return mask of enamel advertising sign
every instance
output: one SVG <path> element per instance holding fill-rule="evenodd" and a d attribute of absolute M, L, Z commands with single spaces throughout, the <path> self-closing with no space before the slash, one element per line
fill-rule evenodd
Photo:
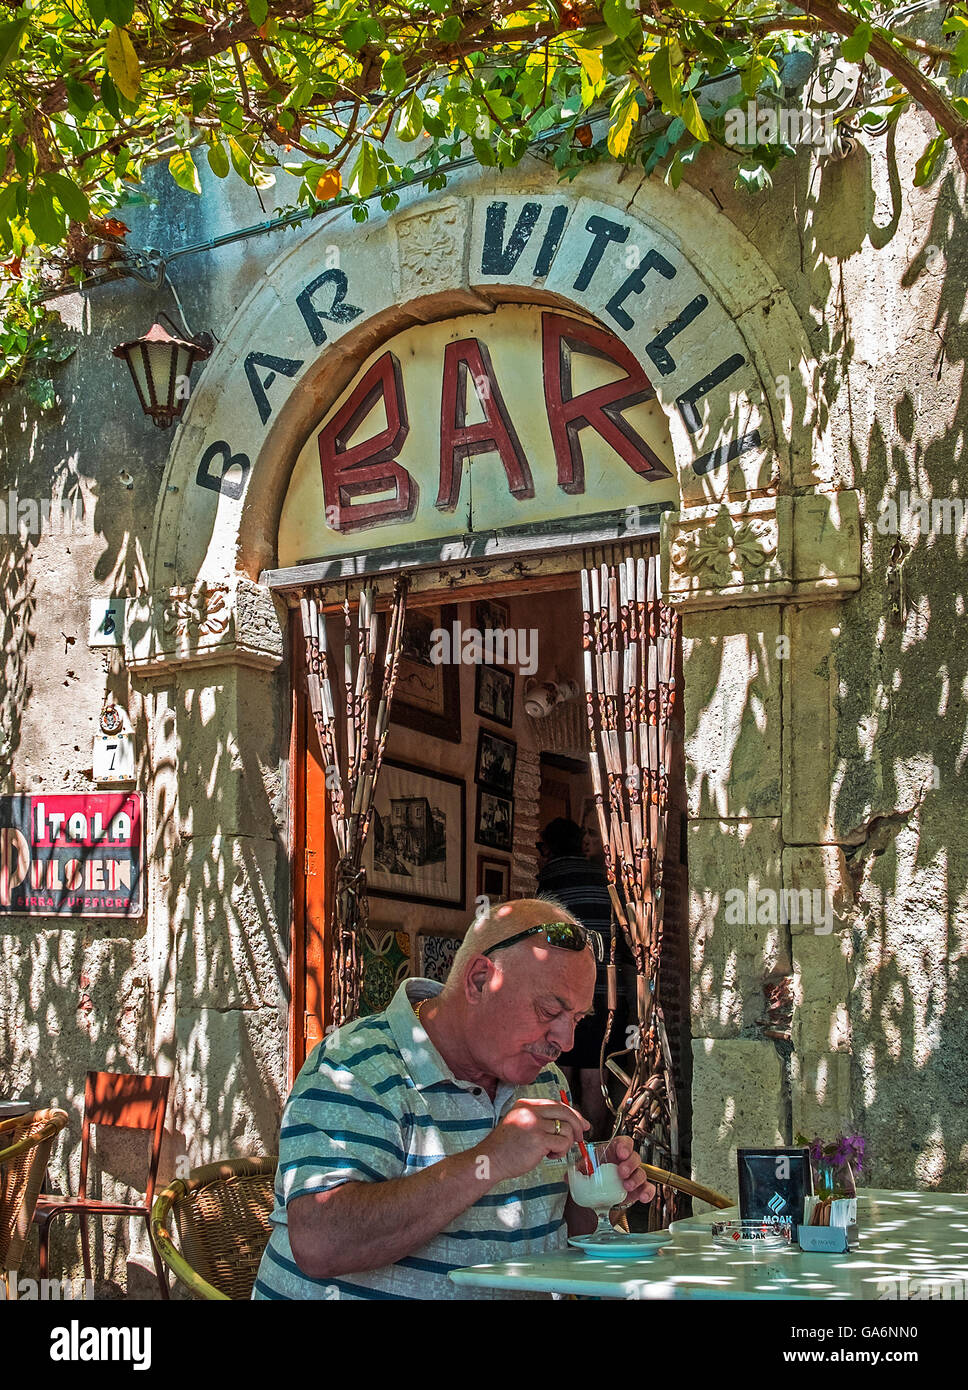
<path fill-rule="evenodd" d="M 141 794 L 121 793 L 10 795 L 0 797 L 0 915 L 20 915 L 136 918 L 144 911 L 143 878 L 143 799 Z"/>

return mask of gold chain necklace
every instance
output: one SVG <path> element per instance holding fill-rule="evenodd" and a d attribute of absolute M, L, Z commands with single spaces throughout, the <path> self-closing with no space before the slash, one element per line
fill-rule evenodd
<path fill-rule="evenodd" d="M 414 1008 L 415 1016 L 417 1021 L 420 1022 L 420 1011 L 423 1006 L 429 1002 L 432 996 L 428 996 L 420 1001 Z"/>

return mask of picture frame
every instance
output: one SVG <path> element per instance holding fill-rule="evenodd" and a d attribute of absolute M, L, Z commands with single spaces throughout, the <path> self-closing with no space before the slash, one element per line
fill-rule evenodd
<path fill-rule="evenodd" d="M 475 622 L 477 630 L 482 633 L 491 630 L 505 630 L 509 626 L 510 616 L 510 606 L 491 599 L 477 601 L 475 608 Z"/>
<path fill-rule="evenodd" d="M 499 859 L 483 855 L 477 855 L 477 897 L 488 897 L 492 904 L 507 901 L 510 896 L 510 860 Z"/>
<path fill-rule="evenodd" d="M 465 855 L 466 827 L 465 784 L 463 779 L 432 769 L 384 758 L 376 788 L 372 823 L 364 848 L 363 862 L 367 875 L 368 894 L 431 905 L 463 909 L 465 904 Z"/>
<path fill-rule="evenodd" d="M 510 853 L 513 842 L 513 800 L 499 795 L 483 787 L 478 787 L 475 829 L 475 843 L 493 849 Z"/>
<path fill-rule="evenodd" d="M 398 665 L 397 677 L 390 712 L 390 722 L 446 741 L 461 743 L 460 666 L 453 662 L 434 664 L 429 658 L 432 631 L 441 627 L 450 631 L 457 618 L 457 605 L 444 605 L 433 608 L 408 610 L 405 617 L 403 646 Z"/>
<path fill-rule="evenodd" d="M 515 742 L 481 726 L 478 733 L 478 742 L 475 766 L 475 781 L 508 797 L 512 797 L 517 749 Z"/>
<path fill-rule="evenodd" d="M 480 663 L 476 666 L 475 683 L 474 712 L 484 718 L 506 727 L 513 727 L 514 688 L 515 674 L 509 669 Z"/>

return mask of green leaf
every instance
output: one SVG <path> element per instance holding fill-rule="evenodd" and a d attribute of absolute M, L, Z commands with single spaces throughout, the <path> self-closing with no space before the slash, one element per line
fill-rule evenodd
<path fill-rule="evenodd" d="M 104 107 L 113 116 L 115 121 L 121 121 L 121 108 L 118 104 L 118 90 L 111 81 L 110 75 L 105 73 L 100 84 Z"/>
<path fill-rule="evenodd" d="M 382 69 L 382 86 L 389 96 L 395 96 L 404 89 L 408 80 L 404 65 L 400 57 L 394 53 L 385 58 Z"/>
<path fill-rule="evenodd" d="M 676 8 L 687 14 L 694 15 L 702 19 L 711 20 L 721 20 L 724 14 L 724 7 L 715 3 L 711 0 L 677 0 Z"/>
<path fill-rule="evenodd" d="M 228 140 L 229 152 L 232 164 L 238 174 L 247 184 L 252 185 L 251 162 L 247 151 L 237 138 L 230 136 Z"/>
<path fill-rule="evenodd" d="M 350 173 L 348 191 L 357 198 L 365 199 L 373 192 L 377 185 L 379 169 L 379 162 L 375 146 L 369 140 L 363 140 L 359 155 Z"/>
<path fill-rule="evenodd" d="M 106 16 L 106 0 L 87 0 L 87 7 L 94 25 L 99 27 L 103 22 Z"/>
<path fill-rule="evenodd" d="M 849 38 L 843 39 L 840 45 L 842 55 L 847 61 L 857 63 L 862 62 L 867 53 L 873 34 L 872 25 L 865 23 L 860 23 Z"/>
<path fill-rule="evenodd" d="M 35 360 L 51 361 L 57 363 L 62 363 L 70 359 L 78 351 L 78 344 L 64 343 L 55 343 L 45 337 L 34 347 L 32 355 Z"/>
<path fill-rule="evenodd" d="M 197 116 L 205 109 L 213 94 L 213 89 L 208 81 L 202 80 L 189 88 L 189 93 L 193 118 Z"/>
<path fill-rule="evenodd" d="M 134 101 L 141 84 L 139 61 L 130 38 L 124 29 L 115 26 L 108 37 L 105 49 L 105 59 L 109 74 L 118 90 L 130 101 Z"/>
<path fill-rule="evenodd" d="M 23 16 L 0 24 L 0 75 L 6 69 L 9 64 L 17 55 L 29 24 L 29 16 Z"/>
<path fill-rule="evenodd" d="M 220 142 L 211 143 L 207 151 L 207 158 L 210 167 L 217 177 L 226 178 L 230 170 L 230 159 L 224 145 Z"/>
<path fill-rule="evenodd" d="M 675 144 L 685 132 L 687 128 L 685 122 L 681 116 L 676 116 L 670 123 L 667 129 L 667 137 L 671 145 Z"/>
<path fill-rule="evenodd" d="M 682 105 L 682 117 L 688 130 L 697 140 L 708 141 L 709 133 L 701 115 L 695 97 L 690 93 Z"/>
<path fill-rule="evenodd" d="M 637 21 L 637 15 L 627 0 L 605 0 L 602 9 L 602 16 L 608 27 L 615 36 L 620 39 L 626 38 L 632 31 Z"/>
<path fill-rule="evenodd" d="M 745 189 L 751 192 L 757 192 L 772 186 L 772 181 L 769 172 L 763 164 L 739 165 L 735 185 L 736 189 Z"/>
<path fill-rule="evenodd" d="M 23 383 L 24 392 L 42 411 L 47 412 L 53 409 L 57 402 L 53 384 L 49 379 L 30 376 Z"/>
<path fill-rule="evenodd" d="M 22 145 L 16 144 L 14 148 L 14 158 L 17 171 L 23 178 L 28 179 L 34 170 L 36 162 L 32 145 L 26 144 Z"/>
<path fill-rule="evenodd" d="M 485 167 L 495 167 L 497 162 L 493 147 L 488 141 L 472 138 L 471 143 L 475 156 L 480 164 Z"/>
<path fill-rule="evenodd" d="M 201 194 L 201 187 L 197 169 L 189 150 L 180 150 L 171 155 L 169 159 L 169 170 L 174 180 L 179 187 L 197 194 Z"/>
<path fill-rule="evenodd" d="M 265 24 L 268 17 L 268 4 L 267 0 L 247 0 L 247 5 L 250 17 L 255 25 L 259 27 Z"/>
<path fill-rule="evenodd" d="M 27 219 L 38 240 L 45 245 L 51 246 L 59 244 L 63 238 L 66 230 L 64 215 L 56 209 L 51 193 L 44 185 L 40 185 L 30 194 L 27 204 Z"/>
<path fill-rule="evenodd" d="M 672 45 L 664 42 L 652 57 L 649 67 L 649 81 L 656 95 L 661 102 L 664 109 L 675 115 L 681 114 L 682 108 L 680 97 L 681 81 L 673 69 L 673 60 Z"/>
<path fill-rule="evenodd" d="M 367 43 L 369 37 L 368 30 L 360 20 L 353 20 L 343 31 L 341 36 L 343 43 L 349 52 L 355 53 L 361 50 Z"/>
<path fill-rule="evenodd" d="M 916 164 L 914 180 L 914 185 L 919 187 L 925 185 L 930 179 L 938 165 L 944 153 L 948 138 L 946 134 L 940 134 L 930 141 Z"/>
<path fill-rule="evenodd" d="M 97 103 L 97 96 L 86 83 L 74 81 L 73 79 L 65 78 L 65 86 L 70 104 L 75 109 L 85 114 L 93 110 Z"/>
<path fill-rule="evenodd" d="M 130 24 L 134 14 L 135 6 L 134 0 L 105 0 L 104 9 L 104 15 L 114 24 L 122 27 Z"/>
<path fill-rule="evenodd" d="M 634 47 L 628 39 L 617 39 L 603 47 L 601 53 L 603 65 L 607 73 L 613 76 L 624 76 L 637 63 L 638 55 Z"/>
<path fill-rule="evenodd" d="M 462 21 L 460 17 L 456 15 L 452 15 L 441 25 L 438 31 L 438 37 L 442 42 L 447 43 L 452 42 L 459 37 L 462 29 Z"/>
<path fill-rule="evenodd" d="M 70 218 L 79 222 L 86 221 L 90 213 L 89 201 L 82 189 L 69 177 L 62 173 L 52 172 L 44 176 L 44 181 Z"/>
<path fill-rule="evenodd" d="M 609 128 L 607 138 L 607 148 L 614 158 L 622 158 L 626 152 L 630 137 L 638 121 L 639 109 L 635 94 L 635 85 L 629 81 L 614 100 L 611 107 Z"/>
<path fill-rule="evenodd" d="M 17 183 L 10 183 L 0 188 L 0 237 L 5 247 L 9 249 L 12 245 L 12 232 L 11 223 L 17 215 L 18 187 Z"/>
<path fill-rule="evenodd" d="M 399 113 L 396 128 L 396 135 L 405 142 L 410 142 L 418 138 L 422 131 L 424 114 L 423 105 L 419 97 L 414 93 L 405 102 Z"/>

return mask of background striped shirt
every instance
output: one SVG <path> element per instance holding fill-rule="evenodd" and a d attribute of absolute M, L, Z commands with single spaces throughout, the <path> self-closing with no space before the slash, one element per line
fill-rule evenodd
<path fill-rule="evenodd" d="M 550 1063 L 530 1085 L 514 1087 L 499 1082 L 494 1102 L 479 1085 L 456 1079 L 414 1016 L 412 1004 L 440 992 L 439 983 L 410 978 L 401 985 L 387 1009 L 339 1028 L 314 1049 L 300 1071 L 283 1113 L 271 1237 L 262 1260 L 253 1293 L 253 1299 L 454 1299 L 501 1297 L 497 1293 L 458 1287 L 447 1278 L 451 1268 L 514 1259 L 562 1248 L 567 1238 L 564 1216 L 567 1187 L 563 1165 L 543 1162 L 526 1175 L 495 1185 L 426 1244 L 391 1266 L 315 1280 L 299 1270 L 290 1248 L 286 1215 L 288 1204 L 297 1197 L 353 1181 L 377 1182 L 409 1176 L 446 1157 L 471 1149 L 486 1136 L 515 1101 L 529 1096 L 560 1100 L 559 1089 L 567 1087 L 559 1069 Z"/>

